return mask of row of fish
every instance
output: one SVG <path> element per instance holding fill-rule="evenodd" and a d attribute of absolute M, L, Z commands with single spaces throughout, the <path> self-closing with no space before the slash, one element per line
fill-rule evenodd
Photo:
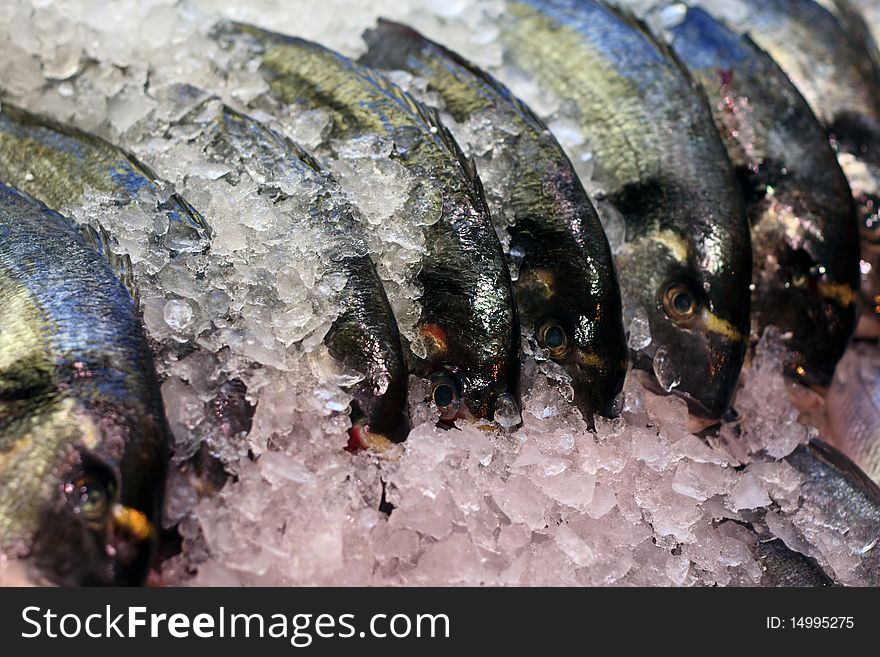
<path fill-rule="evenodd" d="M 512 0 L 498 27 L 513 63 L 570 103 L 596 162 L 589 191 L 543 121 L 491 75 L 406 26 L 382 20 L 364 35 L 368 49 L 358 62 L 305 40 L 238 23 L 220 23 L 213 35 L 225 48 L 256 57 L 270 90 L 250 112 L 281 106 L 330 112 L 329 152 L 310 154 L 274 129 L 208 95 L 194 111 L 173 120 L 179 132 L 190 122 L 209 126 L 196 145 L 206 156 L 248 173 L 265 197 L 290 217 L 289 233 L 321 242 L 323 274 L 343 284 L 316 293 L 331 297 L 336 316 L 323 341 L 332 357 L 363 376 L 351 386 L 352 446 L 383 447 L 406 438 L 408 375 L 430 380 L 430 400 L 442 422 L 493 420 L 509 430 L 518 424 L 521 336 L 566 372 L 583 415 L 615 415 L 628 365 L 648 373 L 651 386 L 686 398 L 694 416 L 713 423 L 727 413 L 750 343 L 772 325 L 786 336 L 786 374 L 808 386 L 827 387 L 856 327 L 860 286 L 865 312 L 860 333 L 872 337 L 876 315 L 875 119 L 880 115 L 880 75 L 864 50 L 871 33 L 846 10 L 846 32 L 832 13 L 809 2 L 754 2 L 744 25 L 724 24 L 700 8 L 660 7 L 656 33 L 627 13 L 599 3 L 569 0 Z M 168 219 L 151 236 L 176 258 L 210 256 L 212 230 L 207 219 L 132 155 L 92 135 L 4 103 L 0 112 L 0 178 L 2 189 L 0 276 L 0 487 L 22 491 L 0 503 L 0 548 L 29 557 L 62 582 L 141 582 L 158 523 L 167 434 L 148 346 L 139 321 L 130 261 L 113 253 L 118 236 L 81 228 L 55 211 L 79 206 L 92 189 L 111 195 L 119 206 L 151 204 Z M 341 184 L 319 163 L 338 143 L 373 134 L 393 145 L 389 157 L 420 182 L 409 200 L 427 249 L 405 272 L 421 291 L 414 334 L 406 331 L 383 286 L 383 264 L 369 257 L 365 225 Z M 392 71 L 405 71 L 425 81 L 457 125 L 479 118 L 502 126 L 489 157 L 504 157 L 513 173 L 486 195 L 478 172 L 491 165 L 475 144 L 458 144 L 437 113 L 390 81 Z M 779 30 L 808 29 L 817 39 L 784 38 Z M 638 318 L 648 325 L 640 337 L 632 328 Z M 819 76 L 810 64 L 821 59 L 828 65 Z"/>

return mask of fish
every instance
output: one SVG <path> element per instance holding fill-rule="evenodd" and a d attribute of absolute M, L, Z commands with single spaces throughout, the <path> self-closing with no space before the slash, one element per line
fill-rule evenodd
<path fill-rule="evenodd" d="M 647 314 L 651 340 L 630 350 L 633 367 L 652 374 L 654 386 L 683 397 L 696 417 L 719 419 L 729 407 L 744 360 L 748 340 L 751 263 L 750 230 L 739 186 L 706 102 L 696 86 L 660 45 L 633 18 L 599 3 L 568 0 L 512 0 L 499 24 L 507 65 L 526 72 L 573 110 L 574 118 L 593 150 L 594 181 L 603 187 L 594 197 L 601 216 L 609 206 L 624 218 L 626 238 L 615 257 L 625 313 L 638 309 Z"/>
<path fill-rule="evenodd" d="M 880 551 L 877 546 L 880 535 L 880 488 L 850 459 L 834 447 L 819 439 L 813 439 L 793 450 L 784 460 L 803 475 L 799 490 L 801 512 L 827 527 L 834 527 L 850 546 L 858 545 L 858 562 L 856 568 L 860 580 L 871 586 L 880 586 Z"/>
<path fill-rule="evenodd" d="M 379 18 L 377 26 L 364 34 L 368 49 L 358 62 L 383 70 L 403 70 L 427 81 L 427 91 L 439 93 L 446 111 L 457 124 L 485 119 L 505 126 L 495 132 L 503 143 L 496 143 L 488 157 L 510 168 L 509 184 L 496 191 L 497 198 L 487 194 L 496 230 L 510 236 L 506 251 L 515 272 L 514 292 L 523 326 L 552 360 L 560 364 L 572 379 L 576 403 L 585 415 L 613 415 L 614 402 L 622 389 L 628 361 L 628 350 L 622 320 L 622 303 L 610 246 L 596 211 L 568 157 L 542 120 L 497 80 L 453 52 L 404 25 Z M 477 155 L 477 170 L 488 160 Z"/>
<path fill-rule="evenodd" d="M 106 259 L 75 223 L 17 189 L 0 183 L 0 491 L 0 549 L 7 557 L 22 559 L 36 573 L 62 585 L 139 585 L 148 572 L 157 538 L 168 454 L 169 434 L 152 357 L 134 300 Z"/>
<path fill-rule="evenodd" d="M 752 280 L 752 335 L 754 344 L 768 326 L 776 326 L 785 337 L 784 372 L 795 381 L 826 389 L 855 329 L 858 314 L 859 266 L 859 237 L 857 215 L 851 191 L 824 130 L 801 95 L 772 58 L 749 39 L 733 31 L 700 8 L 690 8 L 668 32 L 670 47 L 707 95 L 713 116 L 743 189 L 752 230 L 753 265 Z"/>
<path fill-rule="evenodd" d="M 880 352 L 876 343 L 862 342 L 853 345 L 839 364 L 832 383 L 826 396 L 825 406 L 829 432 L 828 441 L 844 453 L 864 470 L 875 482 L 880 483 Z"/>
<path fill-rule="evenodd" d="M 858 211 L 862 253 L 860 264 L 862 279 L 860 292 L 862 312 L 857 332 L 862 337 L 877 337 L 880 333 L 880 65 L 880 57 L 870 45 L 848 32 L 828 9 L 811 0 L 738 0 L 734 2 L 714 0 L 699 0 L 698 4 L 720 19 L 727 21 L 732 29 L 746 33 L 775 60 L 805 98 L 828 134 L 851 188 Z"/>
<path fill-rule="evenodd" d="M 126 208 L 142 203 L 149 209 L 158 209 L 168 220 L 167 228 L 156 229 L 152 239 L 166 247 L 172 255 L 204 252 L 209 248 L 213 230 L 205 218 L 150 168 L 130 153 L 97 136 L 33 113 L 4 101 L 0 107 L 0 179 L 40 200 L 56 211 L 70 213 L 80 208 L 90 192 L 106 196 L 110 205 Z"/>
<path fill-rule="evenodd" d="M 430 399 L 443 423 L 462 418 L 499 420 L 514 425 L 519 415 L 520 327 L 507 264 L 487 206 L 478 173 L 434 111 L 425 108 L 382 75 L 318 44 L 239 23 L 222 23 L 214 31 L 221 43 L 242 44 L 253 51 L 273 96 L 296 112 L 322 108 L 332 116 L 328 139 L 332 141 L 377 134 L 394 143 L 391 157 L 421 182 L 420 189 L 431 201 L 417 210 L 424 214 L 426 251 L 418 265 L 418 281 L 422 289 L 417 326 L 424 350 L 416 354 L 411 342 L 407 351 L 408 368 L 414 375 L 430 382 Z"/>
<path fill-rule="evenodd" d="M 346 388 L 353 397 L 351 407 L 351 437 L 355 444 L 381 447 L 389 442 L 402 442 L 408 433 L 407 396 L 408 375 L 398 326 L 378 273 L 366 247 L 367 239 L 353 207 L 345 198 L 337 182 L 312 155 L 295 143 L 249 116 L 224 105 L 210 101 L 216 107 L 199 107 L 193 111 L 209 124 L 206 152 L 228 165 L 235 164 L 249 173 L 261 190 L 289 219 L 290 238 L 320 242 L 327 276 L 341 276 L 346 281 L 337 301 L 340 311 L 323 339 L 329 353 L 349 371 L 359 373 L 360 379 Z M 310 187 L 310 206 L 286 206 L 287 190 Z"/>

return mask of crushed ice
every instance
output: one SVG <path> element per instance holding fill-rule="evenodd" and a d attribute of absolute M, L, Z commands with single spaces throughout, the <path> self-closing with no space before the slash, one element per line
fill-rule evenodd
<path fill-rule="evenodd" d="M 220 49 L 207 35 L 218 14 L 305 36 L 352 56 L 364 47 L 358 35 L 380 15 L 410 24 L 492 71 L 549 123 L 592 192 L 590 148 L 560 101 L 521 71 L 506 69 L 494 19 L 505 9 L 503 1 L 302 0 L 294 5 L 278 1 L 77 0 L 61 3 L 14 0 L 0 5 L 3 94 L 23 106 L 89 130 L 131 149 L 204 214 L 216 233 L 209 253 L 173 253 L 155 236 L 165 230 L 151 206 L 115 210 L 98 197 L 76 212 L 79 221 L 103 224 L 133 261 L 147 331 L 156 349 L 166 408 L 174 435 L 175 466 L 169 477 L 165 522 L 182 536 L 182 551 L 163 563 L 161 578 L 167 584 L 532 584 L 755 585 L 763 573 L 750 552 L 757 535 L 746 526 L 757 516 L 792 548 L 815 557 L 843 583 L 859 583 L 858 551 L 874 549 L 869 543 L 853 544 L 799 500 L 800 473 L 781 459 L 815 434 L 789 402 L 772 336 L 763 342 L 734 402 L 740 418 L 700 438 L 687 430 L 687 406 L 675 396 L 656 396 L 629 375 L 617 420 L 596 419 L 593 431 L 570 402 L 572 391 L 563 372 L 525 342 L 521 427 L 516 430 L 464 424 L 449 431 L 435 426 L 420 380 L 411 380 L 412 432 L 403 447 L 383 453 L 345 451 L 348 399 L 342 389 L 358 375 L 340 370 L 320 344 L 335 310 L 324 301 L 341 282 L 324 278 L 316 243 L 285 233 L 284 211 L 260 193 L 260 181 L 204 151 L 205 126 L 192 115 L 212 95 L 272 125 L 324 159 L 370 228 L 368 249 L 376 260 L 404 334 L 415 323 L 412 269 L 424 245 L 412 214 L 429 218 L 432 197 L 391 160 L 381 139 L 327 144 L 329 115 L 319 111 L 298 114 L 258 102 L 267 86 L 245 53 Z M 451 129 L 479 156 L 497 145 L 491 121 L 477 117 Z M 481 172 L 490 195 L 508 184 L 505 169 L 486 156 Z M 639 311 L 627 320 L 631 347 L 649 345 L 646 316 Z M 621 218 L 599 204 L 612 247 L 619 247 L 625 234 Z M 657 378 L 668 391 L 677 385 L 673 355 L 659 359 Z M 396 81 L 419 93 L 419 81 L 397 75 Z M 513 410 L 501 414 L 502 426 L 518 424 Z M 294 202 L 307 202 L 308 191 L 293 188 Z M 227 474 L 207 475 L 213 462 Z M 504 213 L 503 196 L 495 195 L 495 207 Z"/>

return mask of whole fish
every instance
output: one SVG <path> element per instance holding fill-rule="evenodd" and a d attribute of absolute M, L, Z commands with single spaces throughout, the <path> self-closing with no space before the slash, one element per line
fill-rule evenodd
<path fill-rule="evenodd" d="M 834 379 L 826 397 L 826 410 L 830 432 L 830 441 L 854 461 L 875 481 L 880 483 L 880 351 L 875 343 L 854 344 L 841 361 L 835 373 Z"/>
<path fill-rule="evenodd" d="M 423 357 L 412 353 L 410 371 L 431 381 L 431 397 L 444 421 L 463 415 L 492 419 L 496 414 L 503 423 L 516 424 L 518 416 L 520 334 L 508 268 L 485 202 L 479 178 L 435 113 L 427 110 L 380 74 L 319 45 L 241 24 L 224 24 L 216 30 L 220 40 L 242 40 L 256 55 L 274 97 L 300 111 L 321 108 L 330 112 L 332 124 L 327 138 L 333 141 L 375 134 L 394 143 L 391 158 L 406 168 L 432 201 L 427 204 L 415 203 L 429 224 L 425 229 L 427 252 L 418 265 L 418 280 L 422 288 L 418 331 L 426 347 Z"/>
<path fill-rule="evenodd" d="M 877 66 L 878 56 L 866 43 L 847 31 L 832 13 L 812 0 L 698 0 L 698 4 L 725 21 L 735 30 L 745 32 L 776 61 L 802 94 L 828 133 L 855 198 L 859 215 L 862 249 L 862 279 L 861 292 L 863 312 L 858 332 L 862 335 L 880 335 L 880 71 Z"/>
<path fill-rule="evenodd" d="M 284 228 L 292 239 L 315 241 L 320 244 L 325 276 L 342 276 L 346 282 L 336 301 L 340 311 L 323 340 L 330 353 L 349 370 L 361 374 L 361 379 L 347 388 L 352 395 L 352 438 L 356 444 L 381 446 L 386 441 L 401 442 L 408 433 L 407 402 L 407 374 L 397 323 L 375 267 L 366 248 L 366 238 L 352 207 L 344 198 L 336 182 L 311 155 L 289 140 L 251 118 L 215 101 L 209 101 L 215 108 L 196 108 L 200 121 L 209 122 L 206 152 L 229 166 L 237 162 L 291 221 Z M 309 202 L 306 207 L 288 202 L 289 194 L 309 189 Z"/>
<path fill-rule="evenodd" d="M 140 584 L 144 579 L 155 543 L 165 474 L 168 433 L 151 356 L 133 299 L 100 253 L 92 248 L 74 223 L 13 188 L 0 183 L 0 491 L 0 549 L 9 556 L 25 558 L 42 574 L 60 584 Z"/>
<path fill-rule="evenodd" d="M 752 228 L 753 267 L 752 318 L 754 339 L 758 339 L 768 325 L 777 326 L 786 337 L 785 372 L 796 380 L 826 388 L 856 326 L 859 277 L 859 238 L 856 212 L 849 187 L 824 131 L 802 96 L 770 57 L 747 38 L 735 33 L 700 8 L 690 8 L 668 32 L 670 45 L 706 93 L 717 126 L 742 185 Z"/>
<path fill-rule="evenodd" d="M 616 258 L 624 304 L 647 312 L 651 339 L 634 349 L 633 366 L 653 373 L 660 386 L 687 399 L 694 413 L 716 419 L 727 409 L 741 370 L 748 339 L 751 254 L 749 227 L 735 176 L 705 101 L 676 63 L 634 22 L 597 3 L 568 0 L 512 0 L 502 21 L 500 37 L 506 47 L 506 63 L 529 73 L 562 101 L 574 107 L 575 119 L 593 150 L 595 180 L 604 187 L 605 198 L 625 220 L 626 240 Z"/>
<path fill-rule="evenodd" d="M 67 212 L 80 208 L 90 192 L 109 196 L 111 203 L 123 207 L 143 203 L 150 209 L 157 209 L 168 218 L 167 229 L 156 230 L 155 238 L 173 253 L 204 251 L 208 247 L 212 232 L 204 218 L 180 196 L 175 193 L 147 166 L 125 151 L 100 138 L 70 126 L 62 125 L 48 118 L 36 115 L 4 102 L 0 108 L 0 179 L 40 200 L 56 211 Z"/>
<path fill-rule="evenodd" d="M 487 195 L 497 230 L 510 236 L 506 250 L 511 261 L 516 299 L 523 325 L 541 347 L 571 375 L 577 404 L 585 414 L 608 413 L 622 387 L 627 365 L 626 337 L 623 330 L 620 293 L 610 247 L 599 218 L 569 159 L 543 122 L 497 80 L 447 49 L 406 26 L 380 19 L 376 28 L 363 35 L 370 49 L 359 61 L 379 69 L 404 70 L 427 81 L 429 91 L 440 93 L 445 111 L 458 123 L 487 121 L 504 128 L 492 131 L 496 140 L 490 153 L 476 154 L 478 166 L 503 163 L 510 171 L 500 186 Z"/>

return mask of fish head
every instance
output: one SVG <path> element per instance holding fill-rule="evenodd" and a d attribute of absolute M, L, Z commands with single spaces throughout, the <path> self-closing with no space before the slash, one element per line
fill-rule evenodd
<path fill-rule="evenodd" d="M 450 365 L 445 368 L 434 372 L 428 377 L 430 401 L 437 411 L 439 420 L 445 424 L 453 424 L 457 419 L 473 422 L 486 421 L 494 421 L 505 427 L 512 427 L 521 424 L 521 419 L 518 390 L 509 388 L 503 384 L 504 378 L 485 377 L 455 365 Z"/>
<path fill-rule="evenodd" d="M 157 537 L 155 523 L 160 485 L 155 473 L 162 468 L 152 452 L 136 453 L 130 446 L 139 442 L 127 433 L 134 430 L 144 434 L 162 429 L 146 423 L 136 429 L 102 410 L 87 407 L 71 399 L 46 400 L 37 410 L 13 419 L 3 427 L 3 443 L 10 448 L 0 454 L 0 489 L 15 492 L 0 502 L 0 548 L 24 559 L 42 577 L 61 585 L 135 585 L 143 583 Z"/>
<path fill-rule="evenodd" d="M 515 284 L 520 313 L 524 328 L 549 359 L 560 365 L 570 377 L 575 394 L 575 403 L 585 416 L 596 414 L 613 416 L 616 397 L 621 391 L 628 363 L 628 352 L 621 319 L 620 297 L 616 289 L 594 289 L 601 277 L 584 269 L 587 262 L 567 262 L 562 254 L 552 267 L 534 267 L 523 270 Z"/>
<path fill-rule="evenodd" d="M 806 189 L 793 194 L 782 188 L 756 208 L 758 217 L 753 217 L 753 252 L 754 260 L 752 306 L 753 322 L 757 333 L 769 326 L 778 328 L 785 341 L 784 370 L 788 378 L 812 387 L 825 388 L 830 384 L 836 364 L 843 355 L 857 320 L 858 248 L 853 230 L 852 239 L 846 239 L 843 223 L 853 215 L 840 214 L 835 235 L 829 236 L 820 228 L 827 222 L 820 217 L 834 211 Z"/>
<path fill-rule="evenodd" d="M 639 348 L 632 348 L 633 367 L 647 371 L 659 391 L 683 397 L 694 415 L 710 419 L 720 418 L 728 408 L 736 386 L 746 351 L 749 316 L 749 285 L 751 266 L 751 251 L 735 248 L 726 253 L 707 235 L 699 250 L 693 245 L 701 243 L 664 231 L 658 231 L 629 242 L 618 259 L 625 306 L 639 307 L 647 314 L 651 340 Z"/>
<path fill-rule="evenodd" d="M 430 402 L 434 405 L 442 422 L 450 423 L 457 419 L 479 422 L 495 421 L 505 427 L 516 426 L 521 422 L 519 399 L 521 339 L 518 312 L 511 296 L 495 294 L 494 284 L 488 293 L 475 292 L 480 312 L 477 317 L 471 313 L 472 305 L 464 293 L 439 296 L 436 313 L 450 318 L 447 324 L 424 323 L 419 326 L 421 341 L 427 355 L 414 364 L 410 371 L 428 382 Z"/>

